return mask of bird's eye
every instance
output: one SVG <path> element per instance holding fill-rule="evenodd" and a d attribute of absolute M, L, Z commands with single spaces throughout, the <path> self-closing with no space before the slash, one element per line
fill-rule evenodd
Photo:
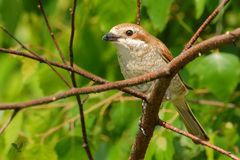
<path fill-rule="evenodd" d="M 127 30 L 126 33 L 127 36 L 132 36 L 133 35 L 133 31 L 131 30 Z"/>

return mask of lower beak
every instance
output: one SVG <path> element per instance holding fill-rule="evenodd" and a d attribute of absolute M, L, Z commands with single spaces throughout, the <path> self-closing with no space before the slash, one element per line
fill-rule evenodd
<path fill-rule="evenodd" d="M 102 40 L 109 41 L 117 41 L 119 37 L 119 36 L 116 35 L 110 32 L 106 34 L 102 37 Z"/>

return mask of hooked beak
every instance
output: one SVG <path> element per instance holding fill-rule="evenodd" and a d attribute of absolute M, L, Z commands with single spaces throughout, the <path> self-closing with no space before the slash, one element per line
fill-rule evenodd
<path fill-rule="evenodd" d="M 116 41 L 119 39 L 117 38 L 121 38 L 120 37 L 110 32 L 106 34 L 102 37 L 102 40 L 109 41 Z"/>

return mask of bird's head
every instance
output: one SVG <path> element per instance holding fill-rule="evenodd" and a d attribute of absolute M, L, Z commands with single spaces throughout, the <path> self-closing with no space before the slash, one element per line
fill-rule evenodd
<path fill-rule="evenodd" d="M 149 50 L 150 52 L 152 48 L 158 49 L 158 51 L 163 57 L 166 61 L 170 61 L 174 58 L 173 57 L 171 53 L 165 45 L 159 40 L 150 34 L 146 31 L 140 26 L 135 24 L 128 23 L 124 23 L 115 26 L 106 34 L 102 37 L 103 40 L 112 42 L 112 43 L 116 44 L 117 47 L 120 53 L 124 52 L 125 53 L 136 53 L 136 52 L 145 50 L 147 54 Z"/>
<path fill-rule="evenodd" d="M 115 26 L 106 34 L 102 37 L 103 40 L 112 42 L 118 46 L 118 47 L 133 48 L 140 48 L 144 46 L 142 45 L 147 45 L 151 37 L 151 35 L 144 30 L 141 26 L 135 24 L 125 23 L 124 24 L 120 24 Z"/>

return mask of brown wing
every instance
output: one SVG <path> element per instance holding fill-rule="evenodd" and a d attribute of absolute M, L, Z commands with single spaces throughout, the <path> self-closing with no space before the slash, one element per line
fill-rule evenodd
<path fill-rule="evenodd" d="M 151 37 L 149 43 L 150 41 L 150 44 L 154 45 L 161 49 L 162 50 L 161 54 L 162 54 L 164 59 L 168 61 L 166 62 L 169 62 L 174 58 L 170 51 L 169 50 L 165 45 L 165 44 L 158 39 L 153 36 L 149 34 L 149 37 Z"/>
<path fill-rule="evenodd" d="M 140 33 L 134 34 L 132 38 L 136 38 L 144 41 L 147 43 L 157 46 L 157 48 L 161 48 L 162 52 L 161 51 L 162 56 L 166 62 L 170 62 L 174 57 L 173 56 L 169 50 L 165 45 L 165 44 L 155 37 L 150 34 L 144 30 L 141 26 L 137 25 L 134 24 L 134 25 L 136 28 L 140 28 L 144 33 L 145 34 Z M 178 74 L 184 86 L 188 89 L 192 89 L 192 88 L 185 84 L 182 79 L 180 75 Z M 131 25 L 129 24 L 122 24 L 125 25 Z"/>
<path fill-rule="evenodd" d="M 157 45 L 161 48 L 162 52 L 162 55 L 165 57 L 163 58 L 167 58 L 166 59 L 169 63 L 174 57 L 173 56 L 167 47 L 159 40 L 158 41 Z"/>
<path fill-rule="evenodd" d="M 161 48 L 163 57 L 164 57 L 167 62 L 169 62 L 174 58 L 170 51 L 169 50 L 165 45 L 163 42 L 162 44 L 162 42 L 154 37 L 154 39 L 156 39 L 156 44 L 154 45 L 157 45 Z M 192 90 L 193 88 L 186 84 L 181 77 L 179 73 L 178 74 L 178 75 L 180 78 L 182 82 L 187 89 Z"/>

